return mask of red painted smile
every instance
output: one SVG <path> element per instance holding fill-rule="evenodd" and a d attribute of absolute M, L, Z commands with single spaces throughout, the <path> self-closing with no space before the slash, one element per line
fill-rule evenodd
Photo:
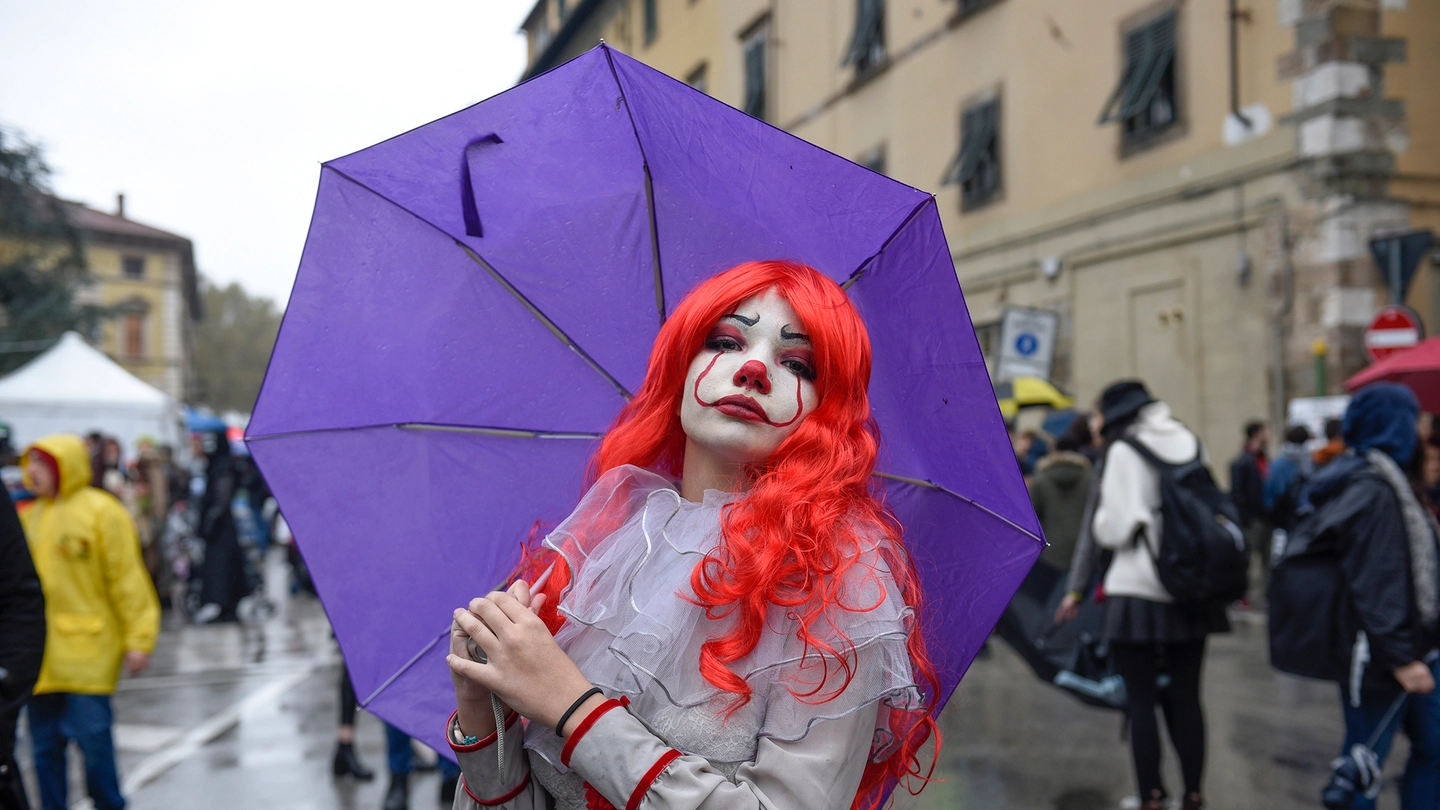
<path fill-rule="evenodd" d="M 802 390 L 797 386 L 796 395 L 797 411 L 794 417 L 782 423 L 772 421 L 761 405 L 751 398 L 743 395 L 730 395 L 713 402 L 705 402 L 699 395 L 699 387 L 721 356 L 717 353 L 706 367 L 696 379 L 692 395 L 696 402 L 703 407 L 714 408 L 724 415 L 746 421 L 763 423 L 776 428 L 785 428 L 799 420 L 804 413 Z"/>

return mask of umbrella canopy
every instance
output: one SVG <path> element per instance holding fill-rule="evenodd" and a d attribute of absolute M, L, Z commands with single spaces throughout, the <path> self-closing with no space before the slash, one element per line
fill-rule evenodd
<path fill-rule="evenodd" d="M 1344 382 L 1345 389 L 1352 392 L 1370 383 L 1384 380 L 1402 384 L 1410 388 L 1416 395 L 1424 412 L 1435 414 L 1440 413 L 1440 337 L 1431 337 L 1413 347 L 1397 353 L 1369 366 Z"/>
<path fill-rule="evenodd" d="M 185 412 L 186 427 L 189 432 L 227 432 L 230 426 L 222 419 L 215 415 L 192 408 L 187 408 Z"/>
<path fill-rule="evenodd" d="M 584 467 L 600 436 L 641 381 L 662 318 L 699 282 L 742 261 L 782 257 L 807 263 L 845 285 L 871 331 L 874 359 L 870 398 L 884 437 L 882 469 L 890 503 L 901 518 L 930 602 L 928 622 L 947 698 L 1041 549 L 1040 532 L 999 413 L 931 195 L 883 177 L 769 126 L 603 46 L 475 106 L 322 166 L 316 204 L 298 275 L 248 433 L 248 442 L 292 529 L 334 626 L 359 697 L 373 712 L 446 753 L 442 728 L 453 701 L 443 642 L 453 608 L 503 582 L 534 524 L 560 522 L 580 499 Z"/>
<path fill-rule="evenodd" d="M 1062 392 L 1048 380 L 1036 377 L 1018 377 L 1012 380 L 999 383 L 994 388 L 1001 412 L 1006 420 L 1014 418 L 1023 407 L 1044 406 L 1056 409 L 1070 408 L 1074 404 L 1074 400 Z"/>

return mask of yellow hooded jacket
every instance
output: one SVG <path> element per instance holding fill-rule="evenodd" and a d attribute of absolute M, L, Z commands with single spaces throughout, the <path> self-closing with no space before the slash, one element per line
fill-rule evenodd
<path fill-rule="evenodd" d="M 81 437 L 59 434 L 42 438 L 31 446 L 49 453 L 56 460 L 59 474 L 57 498 L 37 498 L 21 518 L 46 600 L 47 635 L 41 672 L 33 693 L 111 694 L 115 689 L 125 650 L 152 651 L 159 630 L 159 602 L 143 562 L 135 526 L 120 501 L 106 491 L 89 486 L 91 475 L 90 459 Z"/>

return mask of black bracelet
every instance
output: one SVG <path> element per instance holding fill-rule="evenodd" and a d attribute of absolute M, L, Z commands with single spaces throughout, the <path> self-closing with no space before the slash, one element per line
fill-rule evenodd
<path fill-rule="evenodd" d="M 555 734 L 563 739 L 564 736 L 562 730 L 571 715 L 585 702 L 591 697 L 598 694 L 603 694 L 603 690 L 598 687 L 592 687 L 576 700 L 561 717 L 555 728 Z"/>

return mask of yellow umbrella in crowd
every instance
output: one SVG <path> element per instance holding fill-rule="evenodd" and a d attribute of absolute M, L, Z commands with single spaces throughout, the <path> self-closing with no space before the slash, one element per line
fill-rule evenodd
<path fill-rule="evenodd" d="M 1014 418 L 1022 408 L 1032 406 L 1047 406 L 1057 410 L 1068 408 L 1074 404 L 1074 399 L 1066 395 L 1046 379 L 1035 377 L 1018 377 L 1012 380 L 996 384 L 995 391 L 1003 418 L 1008 422 Z"/>

